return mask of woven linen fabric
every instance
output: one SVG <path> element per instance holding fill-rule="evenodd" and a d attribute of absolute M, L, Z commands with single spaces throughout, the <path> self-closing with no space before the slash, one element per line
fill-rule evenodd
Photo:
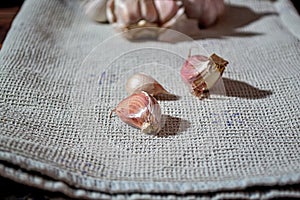
<path fill-rule="evenodd" d="M 248 1 L 232 0 L 227 3 L 225 14 L 214 27 L 203 30 L 189 29 L 187 33 L 168 32 L 158 40 L 132 41 L 117 33 L 111 25 L 94 23 L 85 17 L 79 1 L 57 0 L 26 0 L 20 12 L 14 21 L 0 53 L 0 129 L 0 175 L 18 182 L 48 190 L 61 192 L 71 197 L 97 199 L 173 199 L 177 198 L 238 199 L 266 199 L 280 197 L 300 197 L 300 102 L 299 61 L 300 54 L 299 27 L 299 17 L 289 1 Z M 158 135 L 147 135 L 121 121 L 114 114 L 110 118 L 110 113 L 118 103 L 127 96 L 124 87 L 126 79 L 135 72 L 145 72 L 156 78 L 163 86 L 178 97 L 158 100 L 162 109 L 164 126 Z M 191 95 L 181 80 L 179 71 L 191 47 L 194 53 L 216 53 L 229 61 L 222 80 L 208 99 L 200 100 Z"/>

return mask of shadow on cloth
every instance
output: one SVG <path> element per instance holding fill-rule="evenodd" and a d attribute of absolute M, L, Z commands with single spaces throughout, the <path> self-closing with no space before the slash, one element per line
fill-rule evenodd
<path fill-rule="evenodd" d="M 225 36 L 240 37 L 250 37 L 259 35 L 263 34 L 258 32 L 240 31 L 238 29 L 259 20 L 263 17 L 265 17 L 271 15 L 277 15 L 277 13 L 273 12 L 257 13 L 255 12 L 251 9 L 247 7 L 243 6 L 230 5 L 226 5 L 225 13 L 214 26 L 210 27 L 206 29 L 198 30 L 199 34 L 194 35 L 190 35 L 193 39 L 216 38 L 221 38 Z"/>
<path fill-rule="evenodd" d="M 265 98 L 273 93 L 269 90 L 262 90 L 253 86 L 252 86 L 247 83 L 240 81 L 227 78 L 223 77 L 223 82 L 226 92 L 226 96 L 233 97 L 245 98 L 250 99 L 258 99 Z"/>
<path fill-rule="evenodd" d="M 273 15 L 278 15 L 274 12 L 256 13 L 251 9 L 247 7 L 243 6 L 231 5 L 226 5 L 224 15 L 213 26 L 205 28 L 199 26 L 198 22 L 193 19 L 189 19 L 184 15 L 178 19 L 176 23 L 172 26 L 170 30 L 162 31 L 157 38 L 146 37 L 130 39 L 133 42 L 143 42 L 149 40 L 157 40 L 163 42 L 174 43 L 195 40 L 199 39 L 212 38 L 216 38 L 221 39 L 227 36 L 236 37 L 251 37 L 261 35 L 263 33 L 247 31 L 239 30 L 238 29 L 250 24 L 266 16 Z"/>
<path fill-rule="evenodd" d="M 184 119 L 178 117 L 174 117 L 169 115 L 162 115 L 162 120 L 164 125 L 161 131 L 157 134 L 154 136 L 161 137 L 165 137 L 174 136 L 178 134 L 187 130 L 190 126 L 190 122 Z"/>
<path fill-rule="evenodd" d="M 175 101 L 180 99 L 181 97 L 177 95 L 173 94 L 158 94 L 160 95 L 156 95 L 155 97 L 157 100 L 164 101 Z"/>

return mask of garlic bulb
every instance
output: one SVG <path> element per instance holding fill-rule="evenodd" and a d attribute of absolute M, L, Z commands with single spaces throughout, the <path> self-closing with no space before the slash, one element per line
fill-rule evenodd
<path fill-rule="evenodd" d="M 182 4 L 180 0 L 108 0 L 107 5 L 107 15 L 108 21 L 114 25 L 118 30 L 122 31 L 131 30 L 135 28 L 145 28 L 143 31 L 150 31 L 146 28 L 160 27 L 168 27 L 172 25 L 176 20 L 183 12 Z M 154 31 L 154 29 L 151 30 Z"/>
<path fill-rule="evenodd" d="M 197 55 L 189 56 L 185 62 L 181 70 L 181 76 L 183 80 L 189 87 L 193 95 L 201 98 L 205 97 L 205 94 L 212 88 L 222 75 L 228 62 L 215 54 L 212 54 L 209 58 L 205 56 L 201 55 Z"/>
<path fill-rule="evenodd" d="M 161 94 L 168 94 L 170 93 L 166 91 L 161 84 L 158 83 L 155 79 L 150 76 L 143 73 L 137 73 L 128 78 L 128 79 L 125 87 L 128 94 L 130 94 L 141 91 L 144 91 L 151 95 L 155 96 Z"/>
<path fill-rule="evenodd" d="M 206 27 L 207 26 L 211 25 L 216 22 L 217 19 L 223 14 L 225 9 L 224 0 L 182 0 L 185 8 L 185 12 L 188 18 L 190 18 L 198 20 L 199 24 Z"/>
<path fill-rule="evenodd" d="M 106 12 L 106 6 L 107 0 L 85 0 L 83 4 L 83 6 L 85 13 L 90 19 L 100 22 L 105 22 L 107 21 Z"/>
<path fill-rule="evenodd" d="M 154 97 L 143 91 L 135 93 L 121 101 L 113 111 L 115 112 L 122 121 L 132 126 L 140 129 L 144 133 L 150 134 L 154 134 L 158 133 L 161 129 L 161 110 L 159 105 L 157 101 Z"/>

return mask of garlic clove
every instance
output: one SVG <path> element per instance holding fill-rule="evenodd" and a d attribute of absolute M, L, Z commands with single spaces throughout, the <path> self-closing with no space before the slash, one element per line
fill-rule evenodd
<path fill-rule="evenodd" d="M 163 24 L 170 20 L 173 16 L 175 16 L 179 8 L 176 1 L 172 0 L 154 0 L 154 3 L 156 7 L 159 17 L 160 23 Z"/>
<path fill-rule="evenodd" d="M 139 5 L 139 0 L 109 0 L 107 4 L 107 12 L 108 20 L 112 23 L 116 22 L 115 23 L 116 26 L 122 28 L 127 26 L 130 24 L 134 24 L 139 22 L 142 18 Z"/>
<path fill-rule="evenodd" d="M 150 134 L 154 134 L 158 133 L 161 129 L 161 110 L 159 105 L 157 101 L 154 97 L 143 91 L 135 93 L 126 98 L 120 102 L 114 110 L 113 110 L 122 121 L 132 126 L 140 129 L 144 133 Z"/>
<path fill-rule="evenodd" d="M 189 87 L 193 95 L 201 98 L 205 97 L 205 95 L 215 84 L 221 77 L 228 63 L 229 62 L 215 54 L 212 54 L 209 58 L 205 56 L 200 55 L 196 55 L 190 56 L 188 58 L 185 62 L 181 70 L 181 76 L 183 80 Z"/>
<path fill-rule="evenodd" d="M 116 17 L 114 10 L 115 10 L 115 1 L 113 0 L 108 0 L 106 6 L 106 12 L 107 18 L 110 23 L 116 23 L 117 19 L 117 15 Z"/>
<path fill-rule="evenodd" d="M 200 72 L 206 69 L 209 62 L 209 58 L 205 56 L 201 55 L 192 55 L 194 56 L 189 56 L 187 60 L 185 62 L 181 70 L 181 75 L 184 81 L 188 83 L 191 83 L 197 76 Z"/>
<path fill-rule="evenodd" d="M 185 12 L 188 18 L 197 19 L 200 24 L 204 26 L 209 26 L 216 22 L 217 19 L 224 13 L 225 7 L 224 0 L 202 0 L 198 2 L 194 0 L 182 0 L 185 8 Z"/>
<path fill-rule="evenodd" d="M 158 14 L 155 7 L 154 2 L 151 0 L 140 0 L 140 6 L 141 14 L 144 20 L 152 23 L 158 21 Z"/>
<path fill-rule="evenodd" d="M 142 73 L 137 73 L 128 78 L 128 79 L 125 86 L 127 93 L 130 94 L 140 91 L 144 91 L 151 95 L 155 96 L 161 94 L 170 94 L 167 90 L 163 88 L 163 86 L 159 83 L 152 77 L 146 74 Z"/>

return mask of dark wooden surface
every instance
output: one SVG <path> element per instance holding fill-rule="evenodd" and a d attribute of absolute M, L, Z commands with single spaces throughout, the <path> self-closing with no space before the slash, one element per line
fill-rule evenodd
<path fill-rule="evenodd" d="M 18 12 L 23 2 L 24 1 L 18 0 L 2 0 L 0 4 L 0 49 L 1 49 L 3 42 L 9 29 L 14 18 Z"/>
<path fill-rule="evenodd" d="M 298 0 L 292 0 L 292 2 L 297 10 L 298 12 L 299 15 L 300 13 L 300 1 Z"/>

